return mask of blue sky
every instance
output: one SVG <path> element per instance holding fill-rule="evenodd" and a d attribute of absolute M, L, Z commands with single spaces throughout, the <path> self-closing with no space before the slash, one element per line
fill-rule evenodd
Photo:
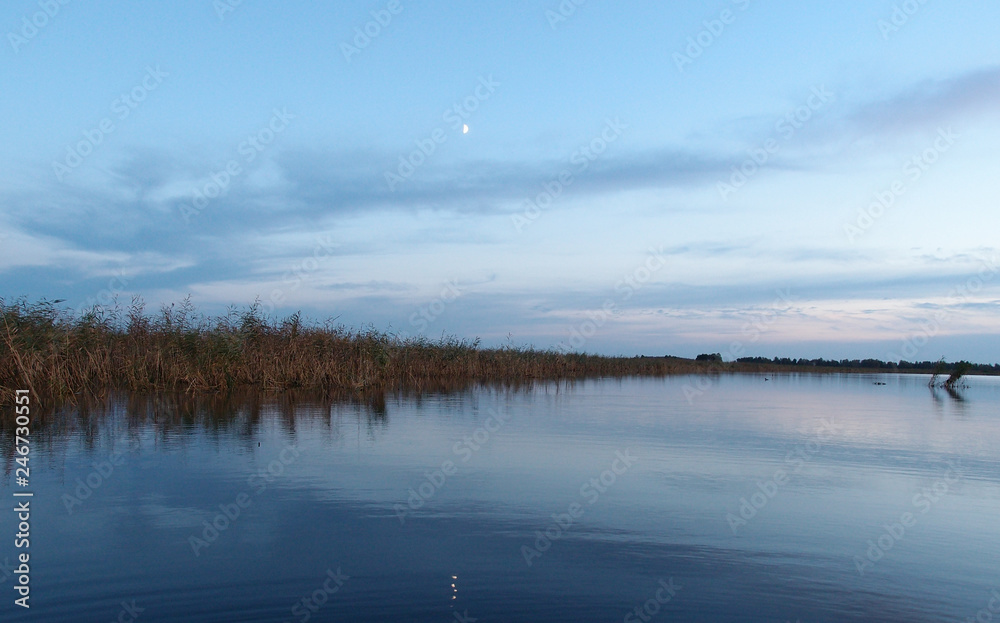
<path fill-rule="evenodd" d="M 206 313 L 260 299 L 267 310 L 434 337 L 445 334 L 604 353 L 764 355 L 996 360 L 1000 339 L 1000 219 L 997 208 L 1000 128 L 1000 5 L 984 2 L 763 3 L 752 0 L 668 3 L 635 7 L 594 1 L 268 3 L 260 0 L 84 3 L 10 0 L 1 11 L 0 113 L 0 296 L 64 298 L 73 307 L 139 292 L 152 308 L 189 296 Z"/>

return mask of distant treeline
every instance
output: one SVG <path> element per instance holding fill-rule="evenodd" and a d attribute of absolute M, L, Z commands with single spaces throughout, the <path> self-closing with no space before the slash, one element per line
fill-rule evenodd
<path fill-rule="evenodd" d="M 930 373 L 941 372 L 946 369 L 953 369 L 960 363 L 968 364 L 968 374 L 1000 374 L 1000 364 L 975 364 L 967 362 L 958 362 L 929 361 L 913 362 L 902 360 L 895 362 L 888 362 L 876 359 L 855 359 L 829 360 L 821 358 L 813 359 L 778 357 L 771 358 L 761 357 L 741 357 L 736 362 L 747 363 L 798 366 L 884 370 L 925 370 Z"/>
<path fill-rule="evenodd" d="M 719 353 L 701 355 L 695 360 L 672 357 L 612 357 L 534 349 L 529 346 L 482 347 L 478 339 L 407 337 L 368 328 L 357 330 L 335 324 L 335 318 L 322 323 L 305 320 L 297 313 L 282 319 L 266 315 L 259 304 L 217 316 L 199 314 L 188 299 L 149 314 L 138 296 L 127 306 L 98 307 L 79 313 L 56 306 L 63 301 L 0 300 L 0 405 L 12 400 L 16 389 L 26 389 L 48 405 L 105 394 L 109 391 L 210 393 L 249 390 L 275 391 L 302 390 L 372 395 L 394 390 L 433 391 L 482 383 L 512 388 L 539 381 L 611 377 L 774 371 L 789 366 L 808 366 L 815 372 L 857 369 L 919 371 L 941 374 L 955 373 L 959 367 L 942 362 L 888 363 L 877 360 L 825 360 L 745 358 L 727 364 Z M 969 364 L 962 373 L 1000 374 L 1000 366 Z M 0 409 L 0 419 L 13 411 Z"/>

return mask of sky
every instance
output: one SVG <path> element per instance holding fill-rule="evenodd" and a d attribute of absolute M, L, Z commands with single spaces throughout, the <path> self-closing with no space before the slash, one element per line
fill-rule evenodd
<path fill-rule="evenodd" d="M 435 339 L 442 335 L 601 354 L 767 356 L 1000 362 L 1000 149 L 1000 4 L 925 0 L 814 3 L 744 0 L 617 4 L 592 0 L 479 2 L 186 0 L 140 2 L 7 0 L 0 9 L 0 298 L 61 299 L 73 310 L 141 295 L 151 311 L 187 298 L 209 315 L 255 302 L 277 318 L 300 310 L 309 318 Z"/>

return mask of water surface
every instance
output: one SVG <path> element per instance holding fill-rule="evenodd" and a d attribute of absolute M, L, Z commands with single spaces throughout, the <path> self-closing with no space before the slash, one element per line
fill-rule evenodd
<path fill-rule="evenodd" d="M 949 621 L 999 614 L 990 612 L 991 592 L 1000 589 L 1000 387 L 997 378 L 970 378 L 958 394 L 930 390 L 922 376 L 828 374 L 610 380 L 539 386 L 527 391 L 482 390 L 391 399 L 372 405 L 267 399 L 191 404 L 165 397 L 116 396 L 105 407 L 38 421 L 32 439 L 31 612 L 14 606 L 13 577 L 0 565 L 0 616 L 9 621 L 113 621 L 122 613 L 141 621 L 490 621 Z M 2 438 L 7 468 L 0 493 L 8 501 L 16 489 L 9 433 Z M 13 562 L 16 519 L 7 514 L 0 561 Z"/>

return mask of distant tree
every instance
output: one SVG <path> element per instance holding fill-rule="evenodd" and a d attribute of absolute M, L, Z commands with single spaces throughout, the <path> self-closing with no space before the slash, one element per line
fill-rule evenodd
<path fill-rule="evenodd" d="M 723 360 L 721 353 L 715 353 L 713 354 L 700 354 L 696 357 L 696 361 L 722 362 Z"/>

